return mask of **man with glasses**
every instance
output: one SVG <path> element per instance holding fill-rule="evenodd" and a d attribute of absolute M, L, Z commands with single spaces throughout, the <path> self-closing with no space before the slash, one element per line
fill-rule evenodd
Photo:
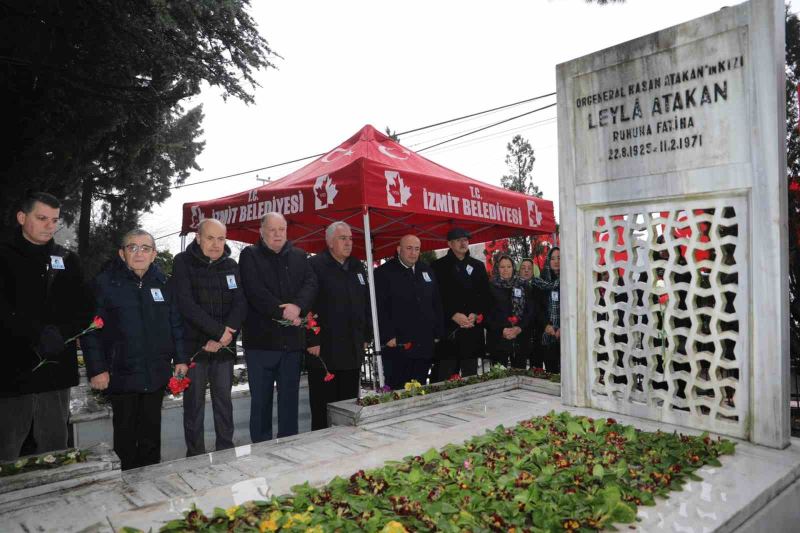
<path fill-rule="evenodd" d="M 206 384 L 210 384 L 217 451 L 232 448 L 234 427 L 231 394 L 233 382 L 233 370 L 236 357 L 236 337 L 247 310 L 247 306 L 236 261 L 230 257 L 231 251 L 226 242 L 226 225 L 213 217 L 201 221 L 197 228 L 196 239 L 182 252 L 175 256 L 172 282 L 176 285 L 176 294 L 185 329 L 185 347 L 189 357 L 195 354 L 195 366 L 188 371 L 192 386 L 183 393 L 184 431 L 188 457 L 206 453 L 204 431 Z"/>
<path fill-rule="evenodd" d="M 253 443 L 269 440 L 273 437 L 272 419 L 273 391 L 276 383 L 278 392 L 278 438 L 298 434 L 299 386 L 301 363 L 306 344 L 305 329 L 301 321 L 311 307 L 317 292 L 317 279 L 305 252 L 295 247 L 287 239 L 287 222 L 281 213 L 271 212 L 262 217 L 259 242 L 244 249 L 240 256 L 241 278 L 249 308 L 244 325 L 244 345 L 251 395 L 250 434 Z"/>
<path fill-rule="evenodd" d="M 0 461 L 17 460 L 26 437 L 32 432 L 35 443 L 35 454 L 67 447 L 67 425 L 69 410 L 69 388 L 79 383 L 75 340 L 65 344 L 65 340 L 82 331 L 91 322 L 93 307 L 91 292 L 84 282 L 78 257 L 54 241 L 60 214 L 60 202 L 52 194 L 31 193 L 24 199 L 16 216 L 19 226 L 10 237 L 0 242 L 0 331 L 4 340 L 3 372 L 0 385 Z"/>
<path fill-rule="evenodd" d="M 109 391 L 112 406 L 114 450 L 120 458 L 123 470 L 154 464 L 160 461 L 161 408 L 166 385 L 173 374 L 171 363 L 175 363 L 174 376 L 186 375 L 188 357 L 183 348 L 183 328 L 171 284 L 167 285 L 167 278 L 154 262 L 157 253 L 152 235 L 140 228 L 128 232 L 123 238 L 118 257 L 95 280 L 96 313 L 106 322 L 103 329 L 93 331 L 82 338 L 87 371 L 93 389 Z"/>

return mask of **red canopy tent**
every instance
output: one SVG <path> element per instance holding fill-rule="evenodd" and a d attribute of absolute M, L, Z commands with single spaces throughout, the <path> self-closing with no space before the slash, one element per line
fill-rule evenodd
<path fill-rule="evenodd" d="M 413 234 L 420 238 L 423 250 L 446 247 L 446 233 L 456 225 L 471 232 L 473 242 L 483 242 L 511 236 L 552 233 L 555 226 L 552 202 L 487 184 L 452 171 L 412 152 L 368 124 L 346 141 L 323 156 L 285 177 L 260 187 L 212 200 L 184 204 L 181 236 L 194 231 L 202 219 L 213 217 L 226 223 L 228 239 L 254 243 L 259 239 L 260 219 L 268 212 L 281 212 L 288 222 L 288 237 L 296 245 L 310 252 L 323 251 L 325 228 L 334 221 L 345 221 L 352 227 L 354 240 L 354 255 L 367 260 L 373 323 L 377 325 L 372 259 L 392 256 L 402 235 Z M 376 365 L 381 387 L 384 381 L 378 347 Z M 381 346 L 378 327 L 374 327 L 375 347 Z"/>
<path fill-rule="evenodd" d="M 270 211 L 282 212 L 288 223 L 288 237 L 296 245 L 310 252 L 318 252 L 324 249 L 324 228 L 333 221 L 344 220 L 354 229 L 354 255 L 366 259 L 364 227 L 368 224 L 375 259 L 393 255 L 400 237 L 411 232 L 421 238 L 423 250 L 446 247 L 446 234 L 454 226 L 463 227 L 472 233 L 472 242 L 482 242 L 511 236 L 552 233 L 555 227 L 552 202 L 507 190 L 469 178 L 439 165 L 405 148 L 368 124 L 346 141 L 323 156 L 287 176 L 266 185 L 213 200 L 186 203 L 183 207 L 182 235 L 192 232 L 203 218 L 214 217 L 226 223 L 230 240 L 257 243 L 261 216 Z"/>

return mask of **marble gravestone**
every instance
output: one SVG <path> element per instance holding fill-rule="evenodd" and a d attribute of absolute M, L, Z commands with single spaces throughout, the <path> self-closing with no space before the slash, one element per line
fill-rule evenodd
<path fill-rule="evenodd" d="M 602 409 L 736 437 L 774 448 L 785 448 L 790 442 L 788 391 L 789 376 L 784 44 L 784 3 L 776 0 L 753 0 L 557 66 L 562 272 L 562 392 L 565 404 Z"/>

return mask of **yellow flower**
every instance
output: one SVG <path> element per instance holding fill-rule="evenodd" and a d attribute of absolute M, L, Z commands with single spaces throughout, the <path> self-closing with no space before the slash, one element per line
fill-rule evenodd
<path fill-rule="evenodd" d="M 320 525 L 318 525 L 311 528 L 307 528 L 305 533 L 324 533 L 324 531 Z"/>
<path fill-rule="evenodd" d="M 306 512 L 301 514 L 297 513 L 291 515 L 291 519 L 302 524 L 310 521 L 311 519 L 310 513 Z"/>
<path fill-rule="evenodd" d="M 226 514 L 229 520 L 230 521 L 234 521 L 236 517 L 235 516 L 236 513 L 239 508 L 239 507 L 235 505 L 231 507 L 230 507 L 226 510 Z"/>
<path fill-rule="evenodd" d="M 263 521 L 259 524 L 259 532 L 264 533 L 270 531 L 276 531 L 278 528 L 277 522 L 271 518 Z"/>
<path fill-rule="evenodd" d="M 262 521 L 259 525 L 259 531 L 263 533 L 267 531 L 277 531 L 279 527 L 279 522 L 283 514 L 279 511 L 275 510 L 270 513 L 270 514 L 268 519 Z"/>
<path fill-rule="evenodd" d="M 384 527 L 381 531 L 381 533 L 408 533 L 407 529 L 400 522 L 394 521 L 389 521 Z"/>

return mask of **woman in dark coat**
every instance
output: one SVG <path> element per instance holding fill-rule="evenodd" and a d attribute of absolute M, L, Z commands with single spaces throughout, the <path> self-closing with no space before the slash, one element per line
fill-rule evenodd
<path fill-rule="evenodd" d="M 513 261 L 509 255 L 499 255 L 494 264 L 490 285 L 491 303 L 486 322 L 487 328 L 487 351 L 494 362 L 507 366 L 519 368 L 525 368 L 527 354 L 524 350 L 523 341 L 526 336 L 525 332 L 531 322 L 531 309 L 526 282 L 516 275 Z"/>
<path fill-rule="evenodd" d="M 560 373 L 560 288 L 559 284 L 560 278 L 560 250 L 557 246 L 549 251 L 540 279 L 548 285 L 538 284 L 535 289 L 537 308 L 540 312 L 539 324 L 543 333 L 540 338 L 541 346 L 539 352 L 542 357 L 545 370 L 551 373 Z"/>

